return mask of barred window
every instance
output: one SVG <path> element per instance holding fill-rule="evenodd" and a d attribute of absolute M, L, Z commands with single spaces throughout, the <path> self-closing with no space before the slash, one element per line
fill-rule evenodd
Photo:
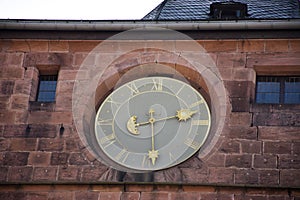
<path fill-rule="evenodd" d="M 55 101 L 56 91 L 57 79 L 57 75 L 40 75 L 39 78 L 39 83 L 37 99 L 38 102 L 53 102 Z"/>
<path fill-rule="evenodd" d="M 256 89 L 256 103 L 275 104 L 300 104 L 300 76 L 258 76 L 257 78 Z"/>

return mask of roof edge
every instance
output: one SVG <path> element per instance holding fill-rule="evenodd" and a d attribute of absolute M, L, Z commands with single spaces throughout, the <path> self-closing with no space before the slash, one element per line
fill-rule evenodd
<path fill-rule="evenodd" d="M 132 29 L 145 28 L 163 28 L 177 30 L 246 30 L 250 30 L 265 29 L 269 30 L 296 29 L 300 29 L 300 19 L 283 19 L 279 20 L 273 19 L 275 20 L 242 20 L 220 21 L 140 21 L 129 20 L 115 21 L 117 20 L 109 21 L 67 20 L 0 20 L 0 29 L 9 30 L 45 30 L 68 31 L 123 31 Z"/>

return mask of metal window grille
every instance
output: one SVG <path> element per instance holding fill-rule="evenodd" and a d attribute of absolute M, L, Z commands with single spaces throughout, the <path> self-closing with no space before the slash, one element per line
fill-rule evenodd
<path fill-rule="evenodd" d="M 53 102 L 55 101 L 56 91 L 57 79 L 57 75 L 40 75 L 39 80 L 39 84 L 37 100 L 39 102 Z"/>
<path fill-rule="evenodd" d="M 257 78 L 256 89 L 256 103 L 275 104 L 300 104 L 300 77 L 298 76 L 293 77 L 271 76 L 258 76 Z"/>

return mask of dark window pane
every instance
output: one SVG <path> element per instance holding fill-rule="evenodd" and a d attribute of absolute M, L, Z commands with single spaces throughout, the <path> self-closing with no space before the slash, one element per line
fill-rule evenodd
<path fill-rule="evenodd" d="M 300 102 L 300 77 L 289 77 L 285 79 L 285 98 L 284 103 L 289 104 L 299 104 Z"/>
<path fill-rule="evenodd" d="M 265 77 L 258 77 L 257 81 L 256 98 L 256 102 L 259 103 L 279 103 L 280 97 L 280 83 L 277 78 Z"/>
<path fill-rule="evenodd" d="M 279 103 L 279 93 L 257 93 L 256 100 L 257 103 Z"/>
<path fill-rule="evenodd" d="M 259 103 L 275 103 L 296 104 L 300 104 L 300 78 L 299 76 L 291 77 L 293 76 L 288 77 L 280 76 L 258 76 L 257 78 L 256 91 L 256 102 Z"/>
<path fill-rule="evenodd" d="M 55 101 L 56 90 L 57 80 L 57 76 L 55 75 L 41 75 L 39 81 L 39 85 L 38 96 L 37 101 L 42 102 L 51 102 Z"/>

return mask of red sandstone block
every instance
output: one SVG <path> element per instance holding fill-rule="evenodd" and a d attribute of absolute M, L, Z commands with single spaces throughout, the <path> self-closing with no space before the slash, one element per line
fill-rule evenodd
<path fill-rule="evenodd" d="M 214 167 L 209 169 L 209 180 L 208 178 L 209 183 L 221 183 L 232 184 L 234 180 L 233 181 L 234 174 L 234 170 L 229 168 L 222 168 L 224 167 L 216 168 Z"/>
<path fill-rule="evenodd" d="M 0 78 L 7 79 L 19 79 L 23 78 L 24 74 L 24 68 L 22 67 L 6 66 L 1 66 L 0 70 L 1 74 L 0 72 Z"/>
<path fill-rule="evenodd" d="M 279 154 L 291 154 L 292 148 L 292 143 L 286 142 L 270 142 L 266 141 L 265 143 L 264 141 L 264 153 Z"/>
<path fill-rule="evenodd" d="M 253 82 L 249 81 L 227 81 L 226 83 L 225 81 L 225 86 L 228 91 L 230 97 L 241 98 L 248 98 L 248 100 L 251 96 L 251 93 L 252 89 L 254 86 Z"/>
<path fill-rule="evenodd" d="M 87 58 L 88 54 L 89 53 L 78 53 L 76 52 L 72 54 L 74 55 L 73 62 L 73 66 L 77 68 L 79 68 L 83 63 L 86 58 Z"/>
<path fill-rule="evenodd" d="M 48 200 L 48 192 L 41 192 L 35 191 L 37 192 L 30 192 L 26 193 L 26 199 L 33 200 Z"/>
<path fill-rule="evenodd" d="M 35 152 L 30 152 L 29 158 L 28 159 L 28 163 L 29 165 L 38 166 L 48 166 L 50 164 L 50 160 L 51 154 L 50 152 L 39 152 L 33 151 Z"/>
<path fill-rule="evenodd" d="M 11 144 L 11 140 L 9 139 L 0 139 L 0 151 L 6 151 L 10 148 Z"/>
<path fill-rule="evenodd" d="M 292 141 L 297 142 L 295 141 L 300 141 L 299 135 L 300 129 L 299 127 L 289 127 L 271 126 L 259 126 L 258 129 L 258 134 L 259 140 L 263 140 L 282 141 Z"/>
<path fill-rule="evenodd" d="M 181 168 L 182 176 L 183 181 L 186 182 L 190 183 L 197 182 L 207 182 L 209 176 L 208 171 L 207 169 L 203 169 L 185 168 Z M 176 180 L 174 181 L 178 181 L 180 180 Z"/>
<path fill-rule="evenodd" d="M 120 199 L 121 195 L 121 192 L 100 192 L 99 200 L 100 199 L 113 200 Z"/>
<path fill-rule="evenodd" d="M 7 200 L 15 200 L 26 199 L 26 194 L 23 192 L 14 192 L 16 191 L 12 192 L 13 191 L 6 192 L 2 191 L 4 192 L 0 192 L 0 199 Z"/>
<path fill-rule="evenodd" d="M 34 124 L 30 125 L 30 135 L 32 135 L 32 137 L 45 138 L 55 138 L 57 136 L 59 125 L 43 124 Z"/>
<path fill-rule="evenodd" d="M 256 170 L 248 169 L 239 169 L 237 170 L 236 170 L 234 178 L 234 183 L 238 184 L 253 185 L 257 185 L 258 183 L 258 172 Z"/>
<path fill-rule="evenodd" d="M 33 180 L 36 181 L 46 181 L 53 182 L 57 180 L 57 167 L 35 167 L 34 169 L 33 176 Z"/>
<path fill-rule="evenodd" d="M 92 182 L 94 181 L 98 181 L 100 180 L 102 175 L 107 171 L 107 167 L 105 166 L 83 166 L 82 172 L 82 176 L 81 180 L 84 181 Z"/>
<path fill-rule="evenodd" d="M 253 167 L 256 168 L 269 168 L 273 169 L 277 168 L 277 159 L 276 155 L 270 155 L 267 154 L 263 155 L 254 155 Z"/>
<path fill-rule="evenodd" d="M 38 150 L 41 151 L 62 151 L 64 146 L 64 140 L 60 139 L 40 139 L 38 145 Z"/>
<path fill-rule="evenodd" d="M 201 198 L 201 192 L 172 192 L 170 193 L 169 194 L 169 199 L 172 200 L 184 199 L 187 200 L 200 200 Z"/>
<path fill-rule="evenodd" d="M 279 168 L 282 169 L 300 169 L 300 157 L 297 155 L 279 155 Z"/>
<path fill-rule="evenodd" d="M 144 200 L 153 200 L 151 199 L 160 200 L 165 200 L 169 198 L 169 194 L 170 193 L 166 192 L 160 191 L 162 192 L 142 192 L 141 194 L 141 198 L 139 199 Z"/>
<path fill-rule="evenodd" d="M 11 108 L 14 109 L 26 110 L 28 109 L 29 101 L 29 95 L 12 95 L 11 98 Z"/>
<path fill-rule="evenodd" d="M 276 112 L 272 113 L 255 113 L 253 119 L 253 124 L 257 126 L 299 126 L 300 124 L 300 114 L 296 113 L 280 112 Z"/>
<path fill-rule="evenodd" d="M 63 153 L 53 152 L 52 151 L 51 158 L 51 165 L 63 165 L 67 164 L 68 159 L 69 157 L 69 153 L 61 152 Z"/>
<path fill-rule="evenodd" d="M 248 53 L 253 52 L 264 52 L 265 50 L 265 41 L 263 40 L 244 40 L 240 42 L 238 42 L 238 51 L 240 52 L 244 52 Z"/>
<path fill-rule="evenodd" d="M 267 73 L 273 72 L 275 73 L 279 71 L 286 71 L 281 67 L 284 66 L 289 68 L 288 72 L 289 71 L 291 71 L 298 66 L 299 62 L 300 62 L 299 53 L 271 53 L 267 54 L 252 54 L 247 57 L 247 63 L 246 67 L 252 68 L 256 66 L 256 70 L 263 72 L 269 72 Z M 273 66 L 270 68 L 266 68 L 266 66 Z M 291 66 L 293 67 L 289 67 L 287 66 Z"/>
<path fill-rule="evenodd" d="M 79 144 L 77 143 L 81 143 L 81 140 L 79 139 L 75 139 L 71 138 L 73 139 L 69 139 L 65 141 L 66 143 L 66 151 L 73 152 L 78 152 L 80 148 L 79 149 Z M 65 136 L 65 133 L 64 134 Z"/>
<path fill-rule="evenodd" d="M 218 68 L 238 68 L 244 68 L 246 64 L 246 54 L 238 53 L 219 53 L 221 54 L 217 54 L 217 63 Z"/>
<path fill-rule="evenodd" d="M 90 191 L 78 191 L 76 192 L 75 193 L 75 200 L 99 200 L 99 194 L 98 192 Z"/>
<path fill-rule="evenodd" d="M 228 137 L 234 139 L 239 139 L 256 140 L 257 138 L 257 127 L 228 127 Z"/>
<path fill-rule="evenodd" d="M 260 154 L 262 151 L 262 142 L 260 141 L 245 140 L 241 140 L 243 141 L 240 141 L 241 145 L 241 152 L 244 153 L 251 153 Z"/>
<path fill-rule="evenodd" d="M 216 188 L 212 186 L 201 186 L 187 185 L 183 185 L 182 188 L 183 191 L 187 193 L 190 192 L 194 192 L 207 193 L 211 193 L 216 192 Z"/>
<path fill-rule="evenodd" d="M 152 192 L 154 190 L 154 186 L 152 185 L 142 185 L 144 184 L 138 185 L 133 185 L 129 184 L 131 185 L 126 185 L 126 191 L 131 192 Z"/>
<path fill-rule="evenodd" d="M 122 185 L 108 185 L 110 184 L 106 185 L 96 184 L 97 185 L 92 185 L 91 188 L 92 191 L 105 192 L 117 192 L 115 193 L 122 192 L 124 188 L 124 186 Z"/>
<path fill-rule="evenodd" d="M 0 94 L 5 95 L 11 95 L 13 92 L 14 87 L 15 83 L 15 81 L 7 80 L 1 80 L 0 83 Z"/>
<path fill-rule="evenodd" d="M 229 167 L 246 168 L 250 168 L 252 165 L 252 156 L 248 154 L 244 154 L 240 155 L 226 155 L 225 163 L 225 167 Z"/>
<path fill-rule="evenodd" d="M 240 143 L 239 141 L 231 140 L 227 140 L 229 141 L 224 141 L 220 149 L 221 152 L 226 153 L 239 153 L 240 151 Z"/>
<path fill-rule="evenodd" d="M 8 181 L 11 182 L 28 182 L 32 180 L 32 175 L 33 169 L 32 167 L 18 166 L 16 167 L 10 167 L 8 173 Z"/>
<path fill-rule="evenodd" d="M 285 169 L 280 171 L 280 185 L 286 187 L 299 187 L 300 183 L 300 179 L 295 177 L 300 177 L 300 170 L 298 169 Z M 299 195 L 300 197 L 300 194 L 298 194 Z"/>
<path fill-rule="evenodd" d="M 4 96 L 0 96 L 0 108 L 8 108 L 10 97 L 11 96 L 8 95 Z"/>
<path fill-rule="evenodd" d="M 29 52 L 30 50 L 30 48 L 28 42 L 23 40 L 10 40 L 9 42 L 4 44 L 5 47 L 3 48 L 7 49 L 8 52 Z"/>
<path fill-rule="evenodd" d="M 49 41 L 49 52 L 68 52 L 69 50 L 69 45 L 68 41 L 64 41 L 60 40 L 54 41 L 50 40 L 52 41 Z"/>
<path fill-rule="evenodd" d="M 289 48 L 289 41 L 287 40 L 283 40 L 280 39 L 276 40 L 266 40 L 265 43 L 266 47 L 265 45 L 265 51 L 268 52 L 288 52 Z"/>
<path fill-rule="evenodd" d="M 58 57 L 60 62 L 59 65 L 60 69 L 69 69 L 73 68 L 73 66 L 74 54 L 68 53 L 56 53 Z"/>
<path fill-rule="evenodd" d="M 295 142 L 293 143 L 292 144 L 292 154 L 300 155 L 300 142 Z"/>
<path fill-rule="evenodd" d="M 29 53 L 25 54 L 24 63 L 24 67 L 35 67 L 44 66 L 48 66 L 48 69 L 50 69 L 52 65 L 54 67 L 52 68 L 57 68 L 57 66 L 61 65 L 61 61 L 60 54 L 52 53 L 45 53 L 37 52 L 35 53 Z"/>
<path fill-rule="evenodd" d="M 3 183 L 7 181 L 8 167 L 2 167 L 1 165 L 0 170 L 0 179 L 1 183 Z"/>
<path fill-rule="evenodd" d="M 13 151 L 32 151 L 36 150 L 37 139 L 33 138 L 25 138 L 19 139 L 21 138 L 15 139 L 14 137 L 12 140 L 11 138 L 11 143 L 10 150 Z"/>
<path fill-rule="evenodd" d="M 140 200 L 140 198 L 141 194 L 138 192 L 124 192 L 121 194 L 121 198 L 119 199 L 124 200 Z"/>
<path fill-rule="evenodd" d="M 225 154 L 219 153 L 215 153 L 209 157 L 205 162 L 206 162 L 208 166 L 213 167 L 225 167 Z"/>
<path fill-rule="evenodd" d="M 59 167 L 59 171 L 58 178 L 59 181 L 78 181 L 80 180 L 79 173 L 80 168 L 79 168 L 76 166 L 67 166 L 65 167 Z"/>
<path fill-rule="evenodd" d="M 28 123 L 41 123 L 58 124 L 71 124 L 72 122 L 72 113 L 70 112 L 49 112 L 37 111 L 35 112 L 31 112 L 29 116 Z"/>
<path fill-rule="evenodd" d="M 72 52 L 91 52 L 99 43 L 99 41 L 70 41 L 68 42 L 69 44 L 69 51 Z"/>
<path fill-rule="evenodd" d="M 23 124 L 19 125 L 5 125 L 4 128 L 3 132 L 3 136 L 7 138 L 18 137 L 26 137 L 30 135 L 27 135 L 25 129 L 26 131 L 27 125 Z M 1 113 L 0 115 L 1 117 Z"/>
<path fill-rule="evenodd" d="M 52 191 L 54 192 L 50 192 L 49 195 L 48 200 L 73 200 L 74 198 L 74 192 L 72 191 Z"/>
<path fill-rule="evenodd" d="M 218 41 L 201 41 L 201 43 L 204 48 L 207 52 L 236 52 L 237 50 L 237 42 L 232 40 L 220 40 Z"/>
<path fill-rule="evenodd" d="M 250 113 L 243 112 L 239 112 L 237 113 L 231 113 L 229 119 L 229 126 L 241 126 L 250 127 L 250 126 L 252 122 L 252 114 Z"/>
<path fill-rule="evenodd" d="M 32 81 L 30 80 L 16 80 L 15 83 L 15 87 L 14 94 L 18 94 L 29 95 L 31 94 L 32 85 Z M 28 99 L 27 100 L 28 102 Z"/>
<path fill-rule="evenodd" d="M 4 54 L 0 54 L 0 65 L 2 66 L 6 65 L 11 66 L 17 66 L 21 67 L 23 60 L 24 53 L 4 53 L 6 54 L 2 53 Z"/>
<path fill-rule="evenodd" d="M 85 165 L 89 164 L 89 163 L 84 155 L 81 154 L 83 153 L 72 153 L 70 154 L 69 163 L 71 165 Z"/>
<path fill-rule="evenodd" d="M 29 157 L 29 152 L 6 152 L 4 155 L 3 165 L 6 166 L 22 166 L 27 165 L 28 155 Z"/>
<path fill-rule="evenodd" d="M 290 40 L 290 47 L 289 51 L 292 52 L 300 52 L 300 40 L 294 39 L 295 40 Z"/>
<path fill-rule="evenodd" d="M 35 41 L 33 40 L 29 41 L 27 41 L 31 52 L 48 52 L 49 48 L 48 41 L 36 40 Z"/>
<path fill-rule="evenodd" d="M 279 170 L 275 169 L 271 170 L 271 169 L 269 170 L 260 170 L 258 171 L 259 175 L 259 184 L 264 185 L 272 186 L 273 185 L 278 185 L 279 183 Z"/>

